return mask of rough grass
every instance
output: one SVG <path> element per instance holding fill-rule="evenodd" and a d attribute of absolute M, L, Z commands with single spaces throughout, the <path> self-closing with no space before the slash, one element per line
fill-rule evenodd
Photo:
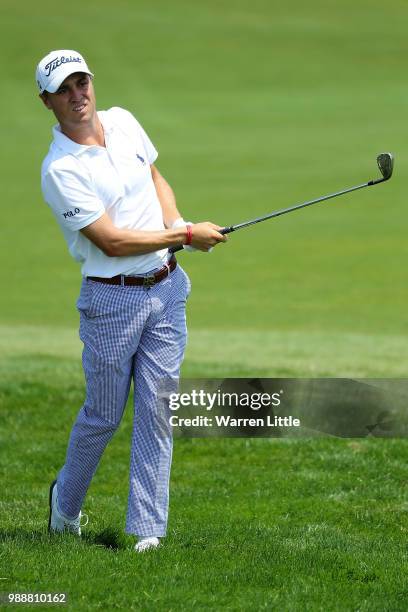
<path fill-rule="evenodd" d="M 69 607 L 76 610 L 119 609 L 146 610 L 327 610 L 404 610 L 407 594 L 407 559 L 406 440 L 367 439 L 355 440 L 323 439 L 176 439 L 171 484 L 171 510 L 168 536 L 161 549 L 138 557 L 133 550 L 134 538 L 124 535 L 132 406 L 130 401 L 121 426 L 105 452 L 83 507 L 90 521 L 80 542 L 73 537 L 49 537 L 46 532 L 48 486 L 63 461 L 69 430 L 83 399 L 83 385 L 75 334 L 68 330 L 63 334 L 26 328 L 18 341 L 15 329 L 14 350 L 4 348 L 1 364 L 1 480 L 4 484 L 0 498 L 1 522 L 1 591 L 68 592 Z M 214 377 L 220 370 L 220 363 L 203 362 L 201 370 Z M 244 361 L 236 372 L 230 364 L 230 376 L 249 375 Z M 185 373 L 199 371 L 198 356 L 196 363 L 185 362 Z M 195 353 L 195 333 L 191 334 L 191 352 Z M 271 370 L 260 360 L 260 372 Z M 28 346 L 37 350 L 26 354 Z"/>

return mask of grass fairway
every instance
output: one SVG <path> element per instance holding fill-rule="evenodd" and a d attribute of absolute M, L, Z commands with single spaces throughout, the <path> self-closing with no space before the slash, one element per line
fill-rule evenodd
<path fill-rule="evenodd" d="M 311 0 L 283 4 L 269 0 L 156 1 L 104 0 L 20 3 L 2 0 L 0 8 L 0 51 L 4 61 L 0 122 L 3 146 L 0 150 L 3 190 L 1 255 L 4 277 L 0 307 L 1 492 L 0 497 L 0 592 L 68 592 L 70 610 L 150 610 L 405 611 L 407 599 L 407 445 L 405 440 L 280 439 L 176 440 L 172 476 L 169 534 L 164 547 L 147 555 L 135 556 L 132 539 L 123 534 L 127 492 L 131 413 L 130 405 L 92 483 L 84 508 L 91 520 L 82 540 L 50 538 L 46 535 L 48 485 L 62 464 L 70 428 L 84 397 L 75 306 L 80 275 L 40 194 L 38 169 L 50 143 L 52 118 L 35 97 L 34 64 L 49 50 L 64 47 L 81 50 L 94 72 L 99 109 L 120 105 L 135 113 L 159 150 L 158 167 L 174 187 L 185 218 L 232 224 L 376 177 L 375 155 L 388 149 L 397 155 L 393 181 L 237 233 L 210 255 L 179 255 L 194 284 L 188 307 L 190 336 L 183 374 L 194 377 L 406 377 L 408 360 L 406 194 L 408 154 L 406 147 L 406 74 L 408 5 L 404 2 Z"/>
<path fill-rule="evenodd" d="M 208 256 L 184 254 L 180 256 L 194 283 L 189 310 L 190 327 L 208 329 L 340 332 L 363 334 L 408 334 L 407 318 L 403 316 L 408 295 L 404 262 L 407 258 L 405 185 L 407 174 L 405 87 L 403 77 L 408 49 L 405 27 L 408 8 L 400 1 L 392 12 L 379 0 L 369 2 L 313 0 L 306 5 L 297 0 L 286 5 L 264 0 L 254 2 L 209 0 L 203 3 L 158 0 L 153 7 L 149 2 L 91 0 L 85 5 L 78 0 L 56 6 L 51 0 L 41 0 L 25 7 L 25 21 L 12 0 L 2 0 L 0 14 L 4 34 L 0 41 L 3 56 L 11 58 L 4 76 L 4 89 L 13 92 L 13 104 L 7 103 L 0 118 L 4 147 L 0 153 L 8 200 L 2 218 L 4 233 L 0 247 L 4 260 L 11 259 L 14 264 L 0 312 L 3 323 L 74 326 L 77 318 L 72 305 L 79 287 L 78 266 L 70 258 L 60 232 L 40 193 L 40 164 L 49 146 L 54 119 L 37 99 L 33 74 L 36 61 L 46 52 L 63 44 L 82 50 L 94 72 L 99 109 L 121 104 L 137 115 L 159 150 L 157 165 L 175 189 L 183 216 L 194 221 L 210 219 L 221 224 L 237 223 L 269 211 L 366 181 L 378 175 L 374 157 L 384 149 L 396 154 L 395 175 L 391 182 L 303 210 L 240 232 Z M 77 19 L 87 27 L 79 29 Z"/>

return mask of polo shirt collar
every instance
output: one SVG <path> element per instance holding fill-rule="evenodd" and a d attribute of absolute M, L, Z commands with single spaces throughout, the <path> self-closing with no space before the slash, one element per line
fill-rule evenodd
<path fill-rule="evenodd" d="M 78 156 L 97 145 L 83 145 L 75 142 L 62 133 L 59 123 L 52 128 L 54 141 L 59 148 L 68 153 Z M 113 130 L 113 126 L 106 115 L 106 113 L 102 111 L 98 111 L 98 116 L 104 129 L 105 137 Z"/>

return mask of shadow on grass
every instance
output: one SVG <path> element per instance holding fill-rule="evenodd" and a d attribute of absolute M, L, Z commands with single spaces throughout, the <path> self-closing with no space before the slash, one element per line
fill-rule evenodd
<path fill-rule="evenodd" d="M 53 543 L 72 543 L 74 542 L 92 546 L 103 547 L 109 550 L 122 550 L 128 548 L 128 543 L 122 534 L 111 528 L 106 528 L 97 532 L 91 532 L 83 533 L 80 539 L 75 534 L 67 533 L 62 534 L 56 533 L 50 534 L 45 528 L 40 530 L 27 530 L 23 528 L 15 528 L 11 529 L 0 529 L 0 543 L 14 542 L 16 544 L 27 544 L 50 545 Z"/>
<path fill-rule="evenodd" d="M 119 532 L 112 528 L 106 528 L 96 533 L 88 532 L 82 536 L 82 540 L 89 544 L 98 546 L 102 546 L 108 549 L 118 550 L 126 548 L 127 546 L 123 536 Z"/>

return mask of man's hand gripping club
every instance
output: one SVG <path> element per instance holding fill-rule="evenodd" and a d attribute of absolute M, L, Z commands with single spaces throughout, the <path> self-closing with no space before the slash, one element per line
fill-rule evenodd
<path fill-rule="evenodd" d="M 222 228 L 220 226 L 210 222 L 202 222 L 194 224 L 187 224 L 186 227 L 190 227 L 190 231 L 185 232 L 187 235 L 185 244 L 190 245 L 195 249 L 206 252 L 219 243 L 227 241 L 228 237 L 218 233 Z"/>

